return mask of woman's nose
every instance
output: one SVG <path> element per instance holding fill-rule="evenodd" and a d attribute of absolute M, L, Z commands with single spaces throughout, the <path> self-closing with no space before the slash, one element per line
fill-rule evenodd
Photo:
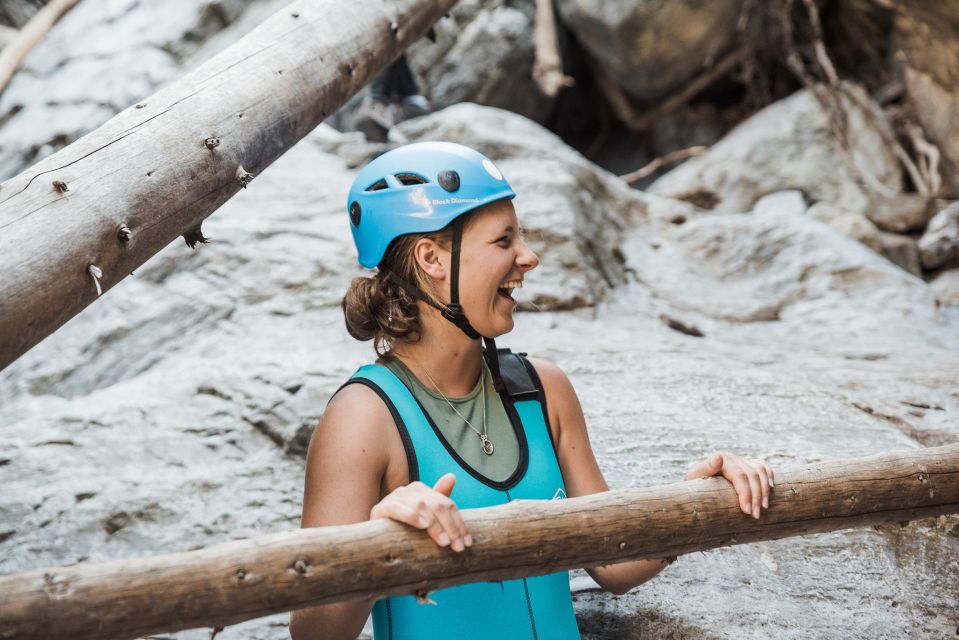
<path fill-rule="evenodd" d="M 539 260 L 537 256 L 529 247 L 524 240 L 520 240 L 521 248 L 516 260 L 516 264 L 524 271 L 529 271 L 537 267 L 539 263 Z"/>

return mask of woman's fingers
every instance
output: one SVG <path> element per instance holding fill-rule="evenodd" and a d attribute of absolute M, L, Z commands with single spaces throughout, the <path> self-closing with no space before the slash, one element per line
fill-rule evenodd
<path fill-rule="evenodd" d="M 757 519 L 760 517 L 763 494 L 763 484 L 760 479 L 758 471 L 750 464 L 744 461 L 743 466 L 749 480 L 751 495 L 751 516 Z"/>
<path fill-rule="evenodd" d="M 438 492 L 447 497 L 451 495 L 456 479 L 454 474 L 450 472 L 441 477 L 434 485 L 433 490 Z"/>
<path fill-rule="evenodd" d="M 685 475 L 684 480 L 691 480 L 713 476 L 719 473 L 723 466 L 724 460 L 722 453 L 717 452 L 705 460 L 693 466 Z"/>
<path fill-rule="evenodd" d="M 762 465 L 766 470 L 768 475 L 769 485 L 771 487 L 775 487 L 775 483 L 774 472 L 772 468 L 764 461 L 762 461 Z"/>
<path fill-rule="evenodd" d="M 426 529 L 430 523 L 418 511 L 399 501 L 392 500 L 390 501 L 384 501 L 376 505 L 371 512 L 371 519 L 382 518 L 386 518 L 402 522 L 419 529 Z"/>
<path fill-rule="evenodd" d="M 767 465 L 762 460 L 752 460 L 751 463 L 758 473 L 762 495 L 762 508 L 768 508 L 771 483 L 769 478 Z"/>
<path fill-rule="evenodd" d="M 442 526 L 443 530 L 440 536 L 440 543 L 443 547 L 449 545 L 455 551 L 462 551 L 464 548 L 460 526 L 455 521 L 453 511 L 455 507 L 451 501 L 447 499 L 438 501 L 432 505 L 432 510 L 438 521 Z"/>
<path fill-rule="evenodd" d="M 451 474 L 446 474 L 432 488 L 418 481 L 397 489 L 371 509 L 371 518 L 388 518 L 411 525 L 419 529 L 425 529 L 436 544 L 443 547 L 450 546 L 455 552 L 463 551 L 465 547 L 472 545 L 472 538 L 460 512 L 453 501 L 442 492 L 451 490 L 456 478 Z"/>
<path fill-rule="evenodd" d="M 722 475 L 732 483 L 739 499 L 739 504 L 742 511 L 748 515 L 752 515 L 752 490 L 749 478 L 738 457 L 729 453 L 724 454 L 725 462 L 722 471 Z"/>

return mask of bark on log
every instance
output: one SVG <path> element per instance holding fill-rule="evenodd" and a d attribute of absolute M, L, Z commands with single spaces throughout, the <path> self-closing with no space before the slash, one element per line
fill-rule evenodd
<path fill-rule="evenodd" d="M 256 617 L 320 603 L 414 593 L 470 582 L 509 579 L 633 559 L 665 557 L 732 545 L 959 512 L 959 443 L 942 447 L 887 454 L 864 459 L 827 462 L 796 469 L 779 470 L 769 508 L 758 521 L 741 513 L 732 485 L 716 478 L 553 501 L 517 501 L 505 506 L 463 511 L 475 544 L 461 554 L 436 546 L 425 533 L 388 520 L 280 533 L 184 553 L 99 564 L 47 569 L 0 577 L 0 638 L 128 638 L 201 626 L 220 627 Z"/>
<path fill-rule="evenodd" d="M 52 0 L 36 13 L 26 25 L 4 46 L 0 43 L 0 94 L 4 90 L 25 57 L 63 15 L 79 1 L 77 0 Z"/>
<path fill-rule="evenodd" d="M 453 6 L 457 0 L 393 0 L 381 3 L 343 3 L 336 0 L 297 0 L 271 17 L 240 41 L 176 83 L 118 114 L 98 129 L 0 186 L 0 362 L 1 370 L 88 305 L 175 238 L 199 229 L 202 221 L 374 77 Z"/>

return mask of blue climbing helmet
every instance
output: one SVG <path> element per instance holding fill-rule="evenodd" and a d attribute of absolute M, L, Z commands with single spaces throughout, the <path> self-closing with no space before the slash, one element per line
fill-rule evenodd
<path fill-rule="evenodd" d="M 350 215 L 351 229 L 361 265 L 371 269 L 379 265 L 390 243 L 399 236 L 414 233 L 427 233 L 439 230 L 463 214 L 496 200 L 515 197 L 515 193 L 495 165 L 481 153 L 462 145 L 446 142 L 424 142 L 407 145 L 390 151 L 375 159 L 359 172 L 350 189 L 347 206 Z"/>
<path fill-rule="evenodd" d="M 462 145 L 446 142 L 423 142 L 408 145 L 389 151 L 375 159 L 360 171 L 350 189 L 347 205 L 352 233 L 360 264 L 367 268 L 379 267 L 391 242 L 406 234 L 435 232 L 452 223 L 452 236 L 450 286 L 450 303 L 444 306 L 390 270 L 385 276 L 414 297 L 438 309 L 442 315 L 472 339 L 483 338 L 495 389 L 501 392 L 505 389 L 500 375 L 495 343 L 492 338 L 480 335 L 470 324 L 459 303 L 459 266 L 464 214 L 494 201 L 515 197 L 515 193 L 496 166 L 483 154 Z"/>

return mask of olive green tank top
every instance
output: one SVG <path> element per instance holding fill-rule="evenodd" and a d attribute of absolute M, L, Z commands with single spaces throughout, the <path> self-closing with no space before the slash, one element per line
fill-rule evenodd
<path fill-rule="evenodd" d="M 400 379 L 424 408 L 449 445 L 472 469 L 491 480 L 499 482 L 507 480 L 516 469 L 519 462 L 519 444 L 501 399 L 494 389 L 491 375 L 484 362 L 482 374 L 485 381 L 485 397 L 483 393 L 483 380 L 478 380 L 474 389 L 468 395 L 447 397 L 449 401 L 419 381 L 398 358 L 388 362 L 381 363 Z M 493 445 L 493 455 L 487 455 L 483 450 L 483 444 L 479 436 L 466 423 L 463 418 L 469 421 L 478 432 L 483 433 L 483 405 L 485 401 L 487 436 Z M 462 417 L 451 408 L 451 403 Z"/>

